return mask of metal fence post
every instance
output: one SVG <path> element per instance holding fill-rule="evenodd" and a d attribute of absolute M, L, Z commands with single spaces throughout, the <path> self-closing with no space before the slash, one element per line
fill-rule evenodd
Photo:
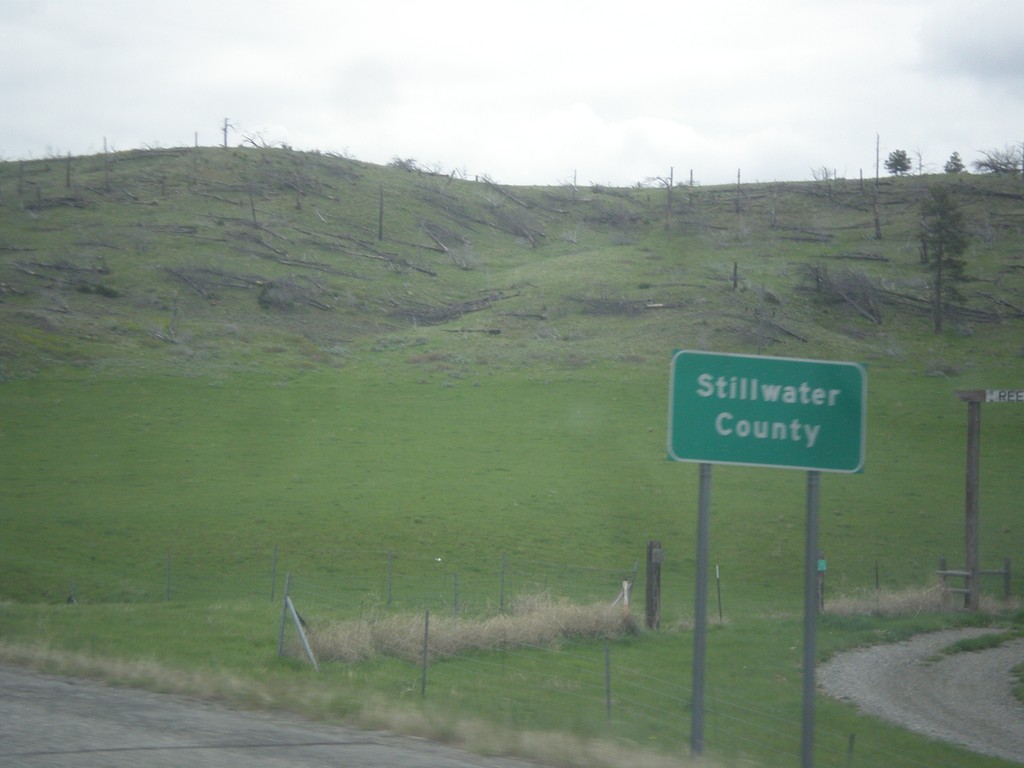
<path fill-rule="evenodd" d="M 277 654 L 279 658 L 283 655 L 283 645 L 285 628 L 287 617 L 290 582 L 291 577 L 289 572 L 285 578 L 284 597 L 279 630 Z"/>

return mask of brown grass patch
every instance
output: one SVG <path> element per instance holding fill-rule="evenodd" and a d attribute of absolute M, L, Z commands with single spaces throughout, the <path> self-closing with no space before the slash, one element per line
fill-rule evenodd
<path fill-rule="evenodd" d="M 537 646 L 549 647 L 570 639 L 616 639 L 640 631 L 635 620 L 624 615 L 622 609 L 604 603 L 581 605 L 544 596 L 531 596 L 513 601 L 510 612 L 482 619 L 430 616 L 428 639 L 429 659 L 448 657 L 475 650 L 490 650 Z M 379 655 L 391 656 L 413 661 L 422 660 L 426 615 L 395 615 L 348 621 L 340 621 L 314 628 L 309 634 L 310 643 L 318 660 L 357 662 Z"/>
<path fill-rule="evenodd" d="M 869 589 L 827 599 L 824 613 L 840 616 L 869 615 L 892 617 L 941 612 L 962 608 L 964 600 L 960 594 L 951 592 L 938 583 L 928 586 L 898 590 L 873 590 Z M 1013 599 L 1009 601 L 1001 600 L 982 594 L 979 609 L 981 613 L 993 614 L 1020 607 L 1020 601 Z"/>

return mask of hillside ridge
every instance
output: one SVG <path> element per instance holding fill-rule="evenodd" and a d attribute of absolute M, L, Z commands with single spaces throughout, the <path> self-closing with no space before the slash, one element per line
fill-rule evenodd
<path fill-rule="evenodd" d="M 274 148 L 178 148 L 0 163 L 0 376 L 23 377 L 61 366 L 168 371 L 339 366 L 361 352 L 429 345 L 445 355 L 471 337 L 513 363 L 576 366 L 592 361 L 650 358 L 681 343 L 703 348 L 783 354 L 875 356 L 895 347 L 931 343 L 926 322 L 931 310 L 930 273 L 920 262 L 917 233 L 920 201 L 930 185 L 948 184 L 969 220 L 970 238 L 964 305 L 950 309 L 950 334 L 964 336 L 1017 323 L 1024 314 L 1024 185 L 1014 177 L 968 175 L 749 184 L 715 187 L 515 187 L 430 173 L 401 163 L 378 166 L 334 155 Z"/>

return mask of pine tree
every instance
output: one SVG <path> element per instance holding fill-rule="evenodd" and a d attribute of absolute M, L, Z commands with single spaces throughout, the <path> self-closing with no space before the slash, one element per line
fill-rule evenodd
<path fill-rule="evenodd" d="M 948 174 L 955 174 L 965 172 L 965 166 L 959 155 L 959 153 L 954 151 L 944 166 L 944 172 Z"/>
<path fill-rule="evenodd" d="M 892 175 L 906 175 L 912 169 L 912 163 L 906 151 L 898 149 L 892 151 L 888 156 L 884 164 L 887 171 Z"/>
<path fill-rule="evenodd" d="M 938 185 L 931 188 L 921 208 L 921 237 L 922 258 L 934 275 L 933 309 L 934 333 L 941 333 L 945 302 L 962 303 L 964 298 L 955 285 L 964 280 L 965 261 L 961 258 L 967 248 L 968 238 L 964 216 L 946 186 Z"/>

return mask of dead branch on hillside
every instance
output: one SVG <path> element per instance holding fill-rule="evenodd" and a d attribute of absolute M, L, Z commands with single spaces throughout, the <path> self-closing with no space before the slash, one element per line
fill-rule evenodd
<path fill-rule="evenodd" d="M 52 262 L 28 261 L 12 261 L 11 266 L 18 271 L 43 282 L 46 287 L 56 290 L 76 289 L 86 293 L 99 293 L 105 296 L 115 296 L 117 292 L 108 287 L 102 286 L 99 277 L 109 275 L 111 271 L 100 258 L 95 265 L 83 265 L 64 260 Z M 67 312 L 66 304 L 54 311 Z"/>
<path fill-rule="evenodd" d="M 150 331 L 150 335 L 159 340 L 169 343 L 176 344 L 180 343 L 177 327 L 179 313 L 179 309 L 177 303 L 175 303 L 172 310 L 172 314 L 165 329 L 161 330 L 154 329 Z"/>
<path fill-rule="evenodd" d="M 413 263 L 395 254 L 382 251 L 369 242 L 350 235 L 339 233 L 318 233 L 310 230 L 294 227 L 294 229 L 312 239 L 308 241 L 317 246 L 340 252 L 352 256 L 377 260 L 386 262 L 389 266 L 397 271 L 414 270 L 430 276 L 437 276 L 436 272 L 428 267 Z M 336 243 L 329 243 L 319 238 L 325 238 L 353 244 L 357 249 L 344 247 Z M 348 274 L 321 264 L 321 271 Z M 429 248 L 429 246 L 419 246 L 412 244 L 407 244 L 412 247 Z"/>
<path fill-rule="evenodd" d="M 524 208 L 529 209 L 533 207 L 531 204 L 519 198 L 503 187 L 495 182 L 485 175 L 482 178 L 483 182 L 491 189 L 493 189 L 506 198 Z"/>
<path fill-rule="evenodd" d="M 960 184 L 957 189 L 967 193 L 987 197 L 995 197 L 1006 198 L 1012 200 L 1024 200 L 1024 195 L 1018 193 L 1008 192 L 996 189 L 991 189 L 970 184 Z"/>
<path fill-rule="evenodd" d="M 804 242 L 823 243 L 832 241 L 835 236 L 830 233 L 807 229 L 793 227 L 793 228 L 781 228 L 795 233 L 791 235 L 780 235 L 780 239 L 796 242 Z"/>
<path fill-rule="evenodd" d="M 880 262 L 889 262 L 888 257 L 880 254 L 865 253 L 859 252 L 832 254 L 827 257 L 838 260 L 856 260 Z"/>
<path fill-rule="evenodd" d="M 832 272 L 825 266 L 818 264 L 804 265 L 802 270 L 805 282 L 804 289 L 813 291 L 823 303 L 832 305 L 844 303 L 854 309 L 859 315 L 876 324 L 881 324 L 882 320 L 881 308 L 883 304 L 879 287 L 862 272 L 847 268 Z"/>
<path fill-rule="evenodd" d="M 450 248 L 462 245 L 470 245 L 469 241 L 462 235 L 435 222 L 427 220 L 420 220 L 420 229 L 445 253 L 448 254 Z"/>
<path fill-rule="evenodd" d="M 583 311 L 588 314 L 603 316 L 635 316 L 649 310 L 674 309 L 686 306 L 685 302 L 678 301 L 634 300 L 602 296 L 600 297 L 570 297 L 570 300 L 583 305 Z"/>
<path fill-rule="evenodd" d="M 0 296 L 9 295 L 24 296 L 25 292 L 5 282 L 0 282 Z"/>
<path fill-rule="evenodd" d="M 536 247 L 538 238 L 547 238 L 546 234 L 525 211 L 511 211 L 504 208 L 498 208 L 493 211 L 494 221 L 489 224 L 496 229 L 526 240 L 532 247 Z"/>
<path fill-rule="evenodd" d="M 992 294 L 982 293 L 982 296 L 989 299 L 998 306 L 1009 308 L 1012 312 L 1011 317 L 1024 317 L 1024 309 L 1021 308 L 1003 299 Z"/>
<path fill-rule="evenodd" d="M 760 329 L 768 328 L 776 330 L 790 337 L 805 343 L 808 342 L 808 338 L 782 325 L 775 320 L 774 310 L 771 314 L 768 314 L 759 307 L 754 309 L 754 319 Z"/>
<path fill-rule="evenodd" d="M 599 203 L 592 206 L 593 212 L 587 213 L 583 216 L 583 222 L 601 225 L 616 229 L 630 229 L 643 223 L 644 218 L 641 213 L 630 211 L 621 205 Z"/>
<path fill-rule="evenodd" d="M 521 319 L 527 319 L 548 320 L 548 315 L 537 313 L 504 312 L 499 314 L 506 317 L 513 317 Z"/>
<path fill-rule="evenodd" d="M 405 303 L 390 311 L 389 315 L 407 320 L 419 325 L 438 325 L 461 317 L 466 314 L 483 310 L 490 308 L 495 302 L 514 297 L 519 294 L 508 294 L 496 292 L 481 298 L 436 306 L 414 303 Z"/>
<path fill-rule="evenodd" d="M 262 287 L 257 299 L 259 305 L 265 309 L 289 310 L 301 305 L 309 306 L 326 311 L 334 309 L 330 302 L 336 298 L 319 282 L 307 275 L 293 275 L 286 279 L 267 281 Z"/>
<path fill-rule="evenodd" d="M 1004 303 L 999 300 L 993 300 L 996 308 L 987 310 L 959 305 L 944 304 L 944 310 L 951 316 L 957 319 L 982 323 L 997 323 L 1007 319 L 1013 319 L 1024 317 L 1024 313 L 1015 312 L 1007 314 L 999 309 Z M 905 309 L 920 315 L 931 315 L 934 311 L 934 299 L 930 297 L 924 298 L 895 291 L 887 290 L 883 292 L 889 301 Z"/>
<path fill-rule="evenodd" d="M 92 204 L 83 198 L 70 196 L 46 198 L 40 197 L 34 200 L 24 203 L 24 209 L 31 211 L 39 211 L 58 207 L 87 208 Z"/>
<path fill-rule="evenodd" d="M 205 192 L 201 190 L 196 190 L 192 193 L 198 196 L 207 198 L 228 204 L 240 207 L 246 204 L 248 202 L 228 198 L 209 192 Z"/>
<path fill-rule="evenodd" d="M 52 262 L 41 262 L 37 261 L 27 262 L 16 261 L 11 264 L 20 271 L 35 276 L 40 276 L 35 270 L 46 270 L 58 272 L 69 272 L 77 274 L 108 275 L 111 271 L 102 263 L 98 266 L 84 266 L 64 260 Z"/>
<path fill-rule="evenodd" d="M 182 268 L 167 268 L 166 272 L 182 282 L 204 298 L 213 299 L 218 298 L 213 289 L 218 287 L 247 290 L 262 286 L 267 283 L 267 278 L 257 275 L 248 275 L 227 272 L 204 267 L 184 267 Z"/>
<path fill-rule="evenodd" d="M 136 228 L 167 234 L 193 236 L 197 235 L 198 231 L 198 227 L 194 225 L 171 225 L 149 224 L 138 224 Z"/>

